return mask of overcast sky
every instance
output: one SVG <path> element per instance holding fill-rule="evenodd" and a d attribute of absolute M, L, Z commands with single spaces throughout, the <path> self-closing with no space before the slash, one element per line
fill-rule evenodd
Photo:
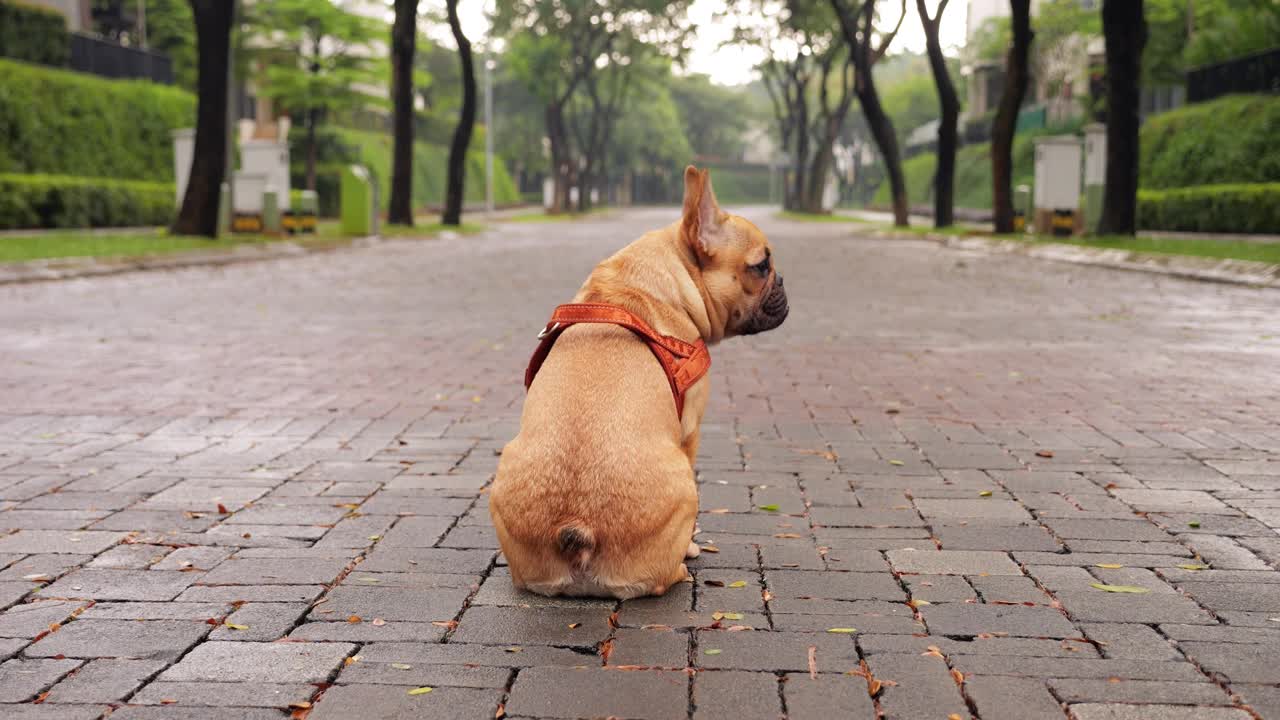
<path fill-rule="evenodd" d="M 694 0 L 689 14 L 698 29 L 688 64 L 689 71 L 708 74 L 716 82 L 730 85 L 748 82 L 755 76 L 751 68 L 760 60 L 759 50 L 737 47 L 720 47 L 733 31 L 729 24 L 714 22 L 714 15 L 724 9 L 725 0 Z M 956 49 L 964 43 L 967 1 L 957 0 L 949 3 L 943 17 L 941 39 L 944 49 Z M 459 15 L 468 38 L 478 39 L 484 36 L 488 28 L 484 10 L 496 0 L 460 0 Z M 906 50 L 922 52 L 925 46 L 925 37 L 913 2 L 909 1 L 907 18 L 890 52 Z M 881 2 L 884 21 L 891 27 L 898 17 L 901 4 L 896 2 Z M 452 46 L 452 42 L 447 26 L 432 27 L 431 37 Z M 445 0 L 426 0 L 424 5 L 443 10 Z M 928 0 L 927 4 L 932 11 L 938 0 Z"/>

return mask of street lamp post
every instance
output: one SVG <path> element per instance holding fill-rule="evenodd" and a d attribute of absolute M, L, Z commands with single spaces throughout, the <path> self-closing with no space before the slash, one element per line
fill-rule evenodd
<path fill-rule="evenodd" d="M 484 103 L 485 123 L 486 187 L 486 213 L 492 215 L 495 208 L 494 203 L 493 134 L 494 130 L 492 108 L 493 103 L 492 80 L 492 41 L 490 40 L 485 47 Z"/>

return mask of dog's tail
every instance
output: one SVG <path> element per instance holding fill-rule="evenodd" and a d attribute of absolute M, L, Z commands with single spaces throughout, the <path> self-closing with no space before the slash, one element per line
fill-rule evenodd
<path fill-rule="evenodd" d="M 596 545 L 594 535 L 591 530 L 577 524 L 568 524 L 559 530 L 556 537 L 556 546 L 559 553 L 575 570 L 584 570 L 592 558 Z"/>

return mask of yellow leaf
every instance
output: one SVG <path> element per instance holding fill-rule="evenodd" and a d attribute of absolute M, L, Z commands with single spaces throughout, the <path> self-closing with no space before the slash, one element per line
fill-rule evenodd
<path fill-rule="evenodd" d="M 722 649 L 708 649 L 704 651 L 704 654 L 709 656 L 718 655 L 722 653 Z"/>
<path fill-rule="evenodd" d="M 725 612 L 721 614 L 724 619 L 735 620 L 743 620 L 743 614 L 734 612 Z"/>
<path fill-rule="evenodd" d="M 241 624 L 234 624 L 229 622 L 224 624 L 227 627 L 234 630 L 248 630 L 249 626 Z"/>
<path fill-rule="evenodd" d="M 1210 567 L 1206 565 L 1194 564 L 1181 564 L 1176 567 L 1186 570 L 1194 571 L 1210 569 Z"/>
<path fill-rule="evenodd" d="M 743 588 L 748 584 L 742 580 L 738 580 L 728 584 L 727 587 L 732 588 Z"/>
<path fill-rule="evenodd" d="M 827 629 L 828 633 L 844 634 L 848 634 L 855 633 L 857 629 L 853 628 L 836 627 Z"/>
<path fill-rule="evenodd" d="M 1121 593 L 1129 593 L 1138 594 L 1150 592 L 1150 590 L 1146 588 L 1136 586 L 1116 585 L 1111 585 L 1100 583 L 1091 583 L 1091 587 L 1108 592 Z"/>
<path fill-rule="evenodd" d="M 985 490 L 979 492 L 979 496 L 982 497 L 991 497 L 993 493 L 991 492 L 993 491 Z"/>
<path fill-rule="evenodd" d="M 434 688 L 430 687 L 420 687 L 409 690 L 407 694 L 413 696 L 426 694 L 432 692 Z"/>
<path fill-rule="evenodd" d="M 515 653 L 522 652 L 523 648 L 518 646 L 505 647 L 505 651 L 509 653 Z"/>
<path fill-rule="evenodd" d="M 1125 567 L 1121 564 L 1111 563 L 1098 563 L 1094 565 L 1099 568 L 1110 569 L 1119 569 Z"/>
<path fill-rule="evenodd" d="M 408 664 L 400 663 L 391 663 L 389 667 L 400 670 L 409 670 L 412 666 Z"/>
<path fill-rule="evenodd" d="M 568 624 L 568 628 L 571 629 L 576 629 L 576 628 L 581 626 L 581 622 L 574 622 L 576 623 L 572 623 Z"/>
<path fill-rule="evenodd" d="M 901 466 L 905 465 L 904 461 L 892 459 L 887 462 L 892 465 L 897 466 Z"/>
<path fill-rule="evenodd" d="M 918 607 L 932 604 L 930 602 L 925 600 L 919 599 L 914 599 L 908 602 L 912 607 Z"/>

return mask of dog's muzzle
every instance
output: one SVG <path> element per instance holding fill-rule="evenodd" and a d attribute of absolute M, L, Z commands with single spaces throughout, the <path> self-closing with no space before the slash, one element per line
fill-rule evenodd
<path fill-rule="evenodd" d="M 773 282 L 767 294 L 758 306 L 755 312 L 751 315 L 740 329 L 740 334 L 749 335 L 771 330 L 781 325 L 788 315 L 789 307 L 781 274 L 775 274 Z"/>

